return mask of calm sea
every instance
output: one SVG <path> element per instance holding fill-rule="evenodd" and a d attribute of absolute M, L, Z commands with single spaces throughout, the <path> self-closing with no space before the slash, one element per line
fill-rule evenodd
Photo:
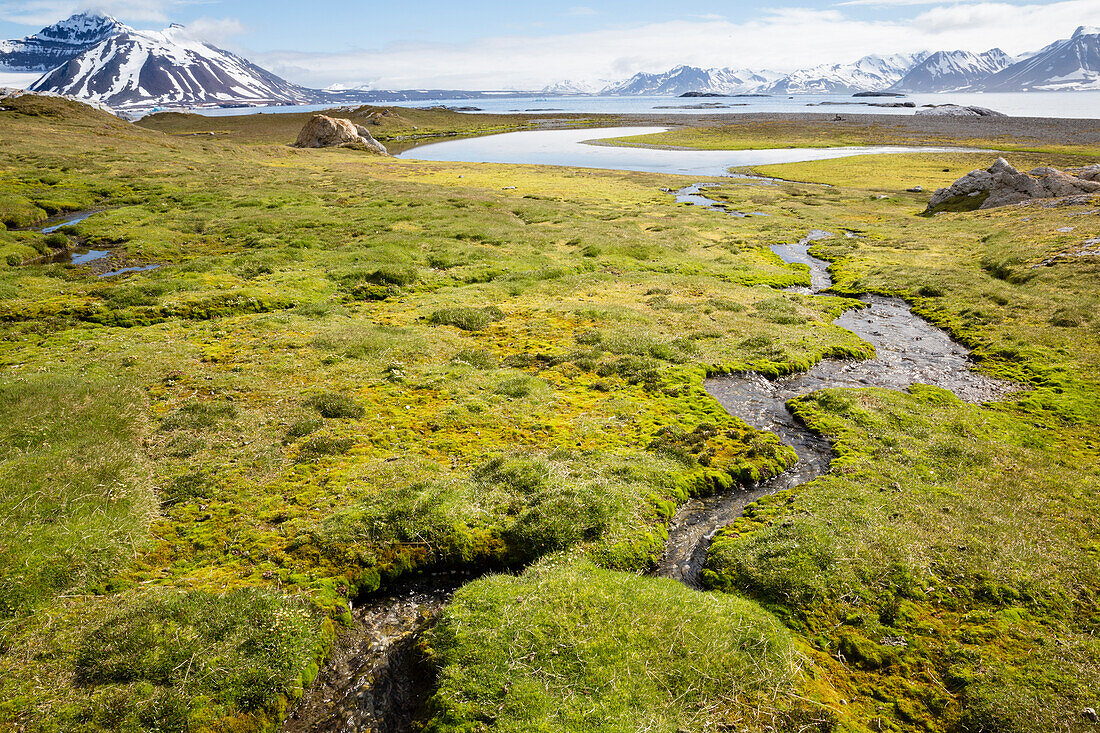
<path fill-rule="evenodd" d="M 553 113 L 557 112 L 625 114 L 658 113 L 664 114 L 805 112 L 826 114 L 863 113 L 912 115 L 915 109 L 866 106 L 852 102 L 912 102 L 917 105 L 953 103 L 986 107 L 1013 116 L 1100 119 L 1100 91 L 1077 92 L 971 93 L 911 94 L 901 98 L 854 98 L 850 95 L 803 95 L 760 97 L 686 98 L 659 96 L 623 97 L 619 96 L 521 97 L 376 103 L 387 106 L 427 107 L 433 106 L 470 107 L 490 113 Z M 201 114 L 219 116 L 265 113 L 305 112 L 331 109 L 334 105 L 302 105 L 293 106 L 192 110 Z M 729 107 L 706 109 L 668 109 L 703 103 L 718 103 Z"/>

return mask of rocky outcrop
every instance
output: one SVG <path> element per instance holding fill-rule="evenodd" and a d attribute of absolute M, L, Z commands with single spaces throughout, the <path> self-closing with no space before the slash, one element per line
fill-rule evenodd
<path fill-rule="evenodd" d="M 1089 166 L 1077 168 L 1066 168 L 1065 172 L 1083 180 L 1092 181 L 1100 181 L 1100 164 L 1093 164 Z"/>
<path fill-rule="evenodd" d="M 915 112 L 916 115 L 927 116 L 979 117 L 1006 117 L 1004 114 L 987 108 L 976 106 L 966 106 L 954 104 L 945 104 L 941 105 L 926 105 Z"/>
<path fill-rule="evenodd" d="M 383 155 L 388 155 L 385 147 L 373 137 L 367 129 L 346 119 L 330 117 L 316 113 L 305 125 L 300 132 L 294 146 L 301 148 L 319 148 L 339 146 L 351 146 Z"/>
<path fill-rule="evenodd" d="M 1033 199 L 1048 199 L 1100 192 L 1100 165 L 1095 164 L 1088 167 L 1061 171 L 1048 167 L 1039 167 L 1025 173 L 1016 170 L 1003 158 L 999 158 L 989 169 L 973 171 L 955 182 L 950 187 L 937 190 L 930 200 L 925 213 L 936 213 L 944 211 L 966 211 L 978 209 L 988 209 L 1022 202 Z"/>

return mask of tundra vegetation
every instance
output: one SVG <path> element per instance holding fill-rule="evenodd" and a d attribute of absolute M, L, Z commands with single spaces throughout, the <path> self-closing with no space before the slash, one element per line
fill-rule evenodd
<path fill-rule="evenodd" d="M 1097 517 L 1100 464 L 1100 258 L 1077 254 L 1100 230 L 1091 204 L 1041 204 L 919 218 L 929 193 L 903 193 L 902 184 L 932 189 L 992 161 L 995 154 L 882 156 L 768 167 L 761 172 L 800 183 L 730 180 L 709 192 L 735 207 L 770 215 L 738 219 L 678 204 L 662 190 L 692 182 L 672 176 L 545 167 L 434 163 L 369 157 L 352 150 L 294 150 L 268 119 L 234 121 L 247 135 L 186 135 L 175 116 L 132 125 L 69 102 L 21 96 L 0 112 L 0 361 L 0 731 L 272 731 L 317 675 L 349 616 L 348 604 L 423 572 L 454 569 L 500 571 L 462 587 L 422 644 L 439 676 L 422 721 L 427 730 L 1096 731 L 1100 574 Z M 778 290 L 809 281 L 806 267 L 783 264 L 766 245 L 799 240 L 811 228 L 859 235 L 821 240 L 813 251 L 832 262 L 838 293 L 895 293 L 974 350 L 978 368 L 1024 388 L 999 404 L 967 405 L 942 390 L 825 390 L 795 401 L 796 414 L 836 445 L 832 473 L 754 505 L 713 544 L 702 593 L 646 574 L 662 551 L 669 519 L 685 499 L 752 483 L 792 464 L 792 451 L 728 415 L 702 389 L 705 376 L 752 369 L 776 377 L 829 357 L 866 358 L 872 349 L 830 322 L 854 301 Z M 59 212 L 102 209 L 51 239 L 27 227 Z M 1061 149 L 1013 157 L 1016 166 L 1092 162 Z M 109 259 L 81 265 L 55 261 L 54 253 L 79 246 L 111 251 Z M 439 131 L 482 123 L 436 112 Z M 158 269 L 100 278 L 105 271 L 153 264 Z"/>

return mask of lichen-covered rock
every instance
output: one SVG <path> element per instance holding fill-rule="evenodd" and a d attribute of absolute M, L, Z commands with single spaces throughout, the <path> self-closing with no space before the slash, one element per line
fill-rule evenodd
<path fill-rule="evenodd" d="M 1040 167 L 1025 173 L 1018 171 L 1003 158 L 998 158 L 989 169 L 973 171 L 955 182 L 950 187 L 937 190 L 930 200 L 925 213 L 987 209 L 1013 204 L 1032 199 L 1058 198 L 1092 193 L 1100 190 L 1100 181 L 1087 179 L 1048 167 Z M 1084 169 L 1074 169 L 1091 172 L 1093 168 L 1097 168 L 1096 174 L 1100 177 L 1100 166 L 1090 166 Z"/>
<path fill-rule="evenodd" d="M 385 147 L 373 137 L 367 129 L 346 119 L 330 117 L 316 113 L 305 125 L 300 132 L 294 146 L 301 148 L 320 148 L 347 145 L 362 146 L 367 150 L 384 155 L 388 154 Z"/>
<path fill-rule="evenodd" d="M 1100 181 L 1100 164 L 1093 164 L 1085 167 L 1071 168 L 1067 168 L 1065 172 L 1075 176 L 1084 180 L 1093 181 Z"/>

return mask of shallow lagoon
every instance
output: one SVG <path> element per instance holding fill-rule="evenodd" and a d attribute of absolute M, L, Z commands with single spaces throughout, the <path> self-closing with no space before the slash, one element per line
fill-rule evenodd
<path fill-rule="evenodd" d="M 616 128 L 524 131 L 446 141 L 421 145 L 398 154 L 399 158 L 438 161 L 549 165 L 703 176 L 726 176 L 730 167 L 798 162 L 871 154 L 926 152 L 973 152 L 972 149 L 936 147 L 875 146 L 827 148 L 784 148 L 734 151 L 708 150 L 675 150 L 584 144 L 596 140 L 664 132 L 666 127 L 619 127 Z"/>

